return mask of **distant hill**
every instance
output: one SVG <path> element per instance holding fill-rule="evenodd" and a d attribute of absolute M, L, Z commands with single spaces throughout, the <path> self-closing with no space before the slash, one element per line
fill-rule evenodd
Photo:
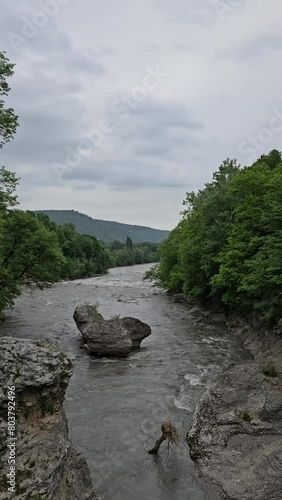
<path fill-rule="evenodd" d="M 94 235 L 99 240 L 106 242 L 117 240 L 124 243 L 128 235 L 134 243 L 147 242 L 145 241 L 159 243 L 168 237 L 169 231 L 155 229 L 148 227 L 119 223 L 117 222 L 94 219 L 86 215 L 73 210 L 40 210 L 35 212 L 46 214 L 50 219 L 52 221 L 60 225 L 68 223 L 74 224 L 77 231 L 82 234 L 87 234 Z"/>

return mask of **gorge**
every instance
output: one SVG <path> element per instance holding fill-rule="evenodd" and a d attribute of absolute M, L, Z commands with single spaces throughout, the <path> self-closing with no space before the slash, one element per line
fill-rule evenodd
<path fill-rule="evenodd" d="M 105 499 L 125 500 L 168 499 L 219 500 L 220 496 L 215 488 L 198 477 L 197 470 L 189 456 L 189 451 L 185 438 L 192 424 L 194 411 L 201 395 L 223 370 L 233 362 L 249 358 L 249 354 L 243 349 L 241 340 L 228 333 L 224 323 L 212 323 L 184 304 L 174 303 L 167 294 L 142 279 L 149 265 L 126 268 L 113 269 L 105 276 L 70 282 L 61 282 L 41 292 L 37 290 L 26 290 L 16 302 L 14 310 L 10 313 L 1 328 L 1 335 L 34 340 L 46 339 L 54 344 L 73 361 L 73 374 L 66 393 L 65 408 L 71 440 L 76 450 L 86 458 L 95 487 Z M 72 318 L 73 312 L 78 305 L 86 302 L 97 305 L 104 317 L 110 317 L 117 314 L 136 317 L 150 325 L 153 333 L 143 341 L 141 350 L 130 353 L 127 359 L 96 359 L 80 348 L 81 337 Z M 158 457 L 153 458 L 146 452 L 159 431 L 161 422 L 165 419 L 174 421 L 180 435 L 180 443 L 168 451 L 165 446 Z"/>

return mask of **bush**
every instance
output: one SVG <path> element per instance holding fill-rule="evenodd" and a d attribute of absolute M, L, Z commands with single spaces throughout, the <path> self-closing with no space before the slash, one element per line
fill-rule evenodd
<path fill-rule="evenodd" d="M 278 372 L 273 362 L 271 361 L 269 361 L 267 365 L 264 367 L 263 371 L 264 375 L 268 376 L 269 377 L 276 377 L 278 376 Z"/>
<path fill-rule="evenodd" d="M 159 264 L 157 264 L 155 265 L 145 272 L 143 280 L 153 281 L 158 281 L 159 279 Z"/>
<path fill-rule="evenodd" d="M 244 411 L 243 411 L 239 413 L 239 417 L 246 422 L 250 423 L 252 421 L 252 417 L 251 416 L 248 412 Z"/>

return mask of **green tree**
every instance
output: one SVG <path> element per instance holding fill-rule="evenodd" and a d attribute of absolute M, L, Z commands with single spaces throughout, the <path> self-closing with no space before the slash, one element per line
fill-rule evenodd
<path fill-rule="evenodd" d="M 0 148 L 2 148 L 5 143 L 10 141 L 13 137 L 16 132 L 18 125 L 18 118 L 15 114 L 13 108 L 5 108 L 5 103 L 2 97 L 7 96 L 10 90 L 10 88 L 7 82 L 7 78 L 13 75 L 14 71 L 13 70 L 14 66 L 5 55 L 5 52 L 0 52 Z"/>
<path fill-rule="evenodd" d="M 184 289 L 185 293 L 192 298 L 201 300 L 205 300 L 209 297 L 211 290 L 210 278 L 218 271 L 218 264 L 216 260 L 217 255 L 228 238 L 229 230 L 235 215 L 235 202 L 230 194 L 229 187 L 231 182 L 238 174 L 240 168 L 236 161 L 228 158 L 220 166 L 218 171 L 213 174 L 213 182 L 205 184 L 205 188 L 197 193 L 188 193 L 184 203 L 185 209 L 183 213 L 184 218 L 183 233 L 185 244 L 181 246 L 181 253 L 185 277 Z"/>
<path fill-rule="evenodd" d="M 159 251 L 161 262 L 156 277 L 158 278 L 163 286 L 175 292 L 182 292 L 184 283 L 184 271 L 182 265 L 181 246 L 183 226 L 184 225 L 183 220 L 170 234 L 168 238 L 160 244 Z"/>
<path fill-rule="evenodd" d="M 13 108 L 5 108 L 5 104 L 3 97 L 8 95 L 10 88 L 7 82 L 7 78 L 13 75 L 14 64 L 10 63 L 9 59 L 6 57 L 4 52 L 0 52 L 0 148 L 2 148 L 4 144 L 12 139 L 18 126 L 18 118 L 15 114 Z M 0 217 L 3 217 L 8 208 L 15 206 L 17 203 L 17 198 L 15 194 L 16 187 L 18 183 L 18 180 L 14 174 L 8 171 L 3 167 L 0 170 Z"/>
<path fill-rule="evenodd" d="M 164 286 L 176 292 L 185 292 L 190 299 L 205 300 L 209 297 L 211 290 L 210 278 L 217 272 L 218 266 L 215 258 L 226 241 L 228 234 L 228 230 L 234 216 L 234 203 L 230 196 L 228 188 L 231 181 L 239 172 L 239 167 L 236 161 L 227 159 L 213 176 L 213 181 L 206 184 L 204 189 L 197 192 L 188 193 L 183 203 L 184 207 L 182 219 L 177 228 L 173 230 L 167 240 L 162 243 L 159 250 L 161 261 L 159 272 L 160 279 Z"/>
<path fill-rule="evenodd" d="M 109 244 L 109 247 L 111 251 L 120 250 L 124 248 L 124 243 L 122 243 L 122 242 L 118 240 L 115 240 Z"/>
<path fill-rule="evenodd" d="M 282 163 L 280 153 L 274 150 L 268 155 L 264 155 L 251 167 L 243 169 L 230 187 L 231 194 L 237 199 L 236 216 L 227 243 L 218 256 L 218 262 L 220 266 L 218 274 L 213 277 L 212 282 L 213 290 L 221 294 L 223 302 L 229 304 L 237 304 L 243 308 L 258 310 L 269 322 L 279 320 L 281 313 L 282 281 L 282 222 L 281 207 L 282 185 Z"/>
<path fill-rule="evenodd" d="M 144 253 L 142 249 L 137 247 L 135 248 L 134 249 L 134 263 L 137 264 L 143 264 L 144 262 Z"/>
<path fill-rule="evenodd" d="M 133 244 L 132 239 L 128 236 L 127 235 L 126 243 L 126 247 L 128 250 L 132 250 L 133 248 Z"/>
<path fill-rule="evenodd" d="M 227 159 L 213 176 L 213 181 L 197 192 L 187 193 L 181 222 L 160 247 L 160 267 L 152 274 L 160 279 L 162 285 L 176 291 L 183 290 L 187 297 L 202 301 L 211 301 L 233 307 L 237 307 L 241 312 L 256 311 L 268 322 L 275 323 L 281 318 L 282 302 L 282 214 L 281 209 L 282 187 L 282 161 L 280 151 L 274 150 L 267 155 L 263 155 L 250 167 L 240 168 L 236 161 Z"/>
<path fill-rule="evenodd" d="M 0 309 L 13 304 L 13 298 L 20 293 L 20 286 L 24 284 L 28 285 L 33 284 L 37 285 L 41 289 L 52 284 L 59 279 L 63 257 L 55 234 L 48 231 L 40 221 L 34 216 L 19 210 L 12 210 L 3 222 L 0 234 Z"/>
<path fill-rule="evenodd" d="M 18 204 L 17 197 L 15 193 L 16 187 L 18 183 L 18 179 L 14 173 L 10 172 L 3 167 L 0 170 L 0 218 L 7 214 L 7 211 Z"/>
<path fill-rule="evenodd" d="M 58 226 L 54 223 L 50 221 L 48 217 L 41 214 L 36 215 L 42 220 L 48 229 L 54 231 L 57 235 L 62 252 L 65 258 L 65 262 L 62 268 L 61 278 L 75 279 L 92 276 L 96 274 L 101 274 L 107 271 L 111 264 L 110 259 L 105 247 L 93 236 L 89 235 L 83 235 L 77 232 L 73 224 L 66 224 L 62 226 Z"/>

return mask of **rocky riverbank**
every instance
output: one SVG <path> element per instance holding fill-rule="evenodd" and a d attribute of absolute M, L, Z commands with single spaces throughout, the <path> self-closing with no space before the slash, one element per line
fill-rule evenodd
<path fill-rule="evenodd" d="M 0 453 L 0 500 L 12 498 L 19 500 L 92 500 L 100 498 L 94 491 L 86 460 L 71 445 L 68 435 L 68 427 L 63 405 L 65 393 L 72 372 L 70 360 L 47 340 L 27 340 L 2 337 L 0 348 Z M 13 415 L 16 414 L 15 446 L 9 446 L 12 442 L 8 430 L 8 409 L 10 417 L 9 421 L 13 429 Z M 16 462 L 15 475 L 15 488 L 13 481 L 14 462 Z M 14 396 L 9 387 L 14 387 Z M 7 476 L 11 471 L 12 476 Z M 8 481 L 12 477 L 12 482 Z"/>
<path fill-rule="evenodd" d="M 202 476 L 216 485 L 222 493 L 223 498 L 230 500 L 281 500 L 282 496 L 282 338 L 279 331 L 262 331 L 250 326 L 243 320 L 233 317 L 227 323 L 230 331 L 241 338 L 246 349 L 250 351 L 253 359 L 234 364 L 225 370 L 217 381 L 202 397 L 195 413 L 193 425 L 187 437 L 192 459 L 197 462 Z"/>

